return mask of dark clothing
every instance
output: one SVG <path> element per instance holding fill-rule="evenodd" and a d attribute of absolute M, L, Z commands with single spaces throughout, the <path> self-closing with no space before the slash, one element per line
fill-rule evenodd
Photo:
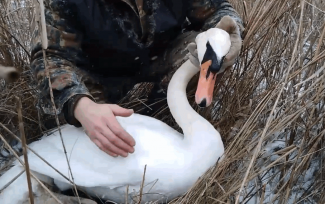
<path fill-rule="evenodd" d="M 88 81 L 92 81 L 90 86 L 104 86 L 104 91 L 98 95 L 104 94 L 107 102 L 116 103 L 137 83 L 159 81 L 163 75 L 168 73 L 171 67 L 161 59 L 158 64 L 155 59 L 163 56 L 171 42 L 187 29 L 194 30 L 206 30 L 215 26 L 223 16 L 230 15 L 242 28 L 242 22 L 239 16 L 226 0 L 44 0 L 47 29 L 48 47 L 46 51 L 46 58 L 50 74 L 57 114 L 63 113 L 68 123 L 78 125 L 73 116 L 73 109 L 79 98 L 85 96 L 95 100 L 96 96 L 89 91 Z M 42 51 L 40 22 L 36 22 L 32 44 L 31 67 L 38 82 L 41 94 L 39 103 L 45 114 L 54 114 L 51 102 L 48 81 L 44 67 L 44 60 Z M 190 22 L 190 27 L 186 23 L 186 17 Z"/>

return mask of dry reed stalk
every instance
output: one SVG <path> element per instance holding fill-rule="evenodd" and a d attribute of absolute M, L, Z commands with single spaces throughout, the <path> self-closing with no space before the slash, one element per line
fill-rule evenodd
<path fill-rule="evenodd" d="M 297 98 L 298 91 L 293 85 L 299 83 L 298 77 L 303 77 L 302 72 L 311 66 L 317 58 L 319 64 L 323 54 L 316 53 L 314 47 L 308 46 L 313 52 L 301 54 L 301 48 L 307 39 L 315 41 L 312 35 L 304 35 L 306 28 L 304 23 L 300 23 L 300 30 L 286 29 L 293 25 L 299 25 L 294 22 L 287 23 L 300 16 L 301 8 L 295 1 L 285 1 L 286 5 L 278 1 L 260 1 L 253 3 L 247 0 L 245 8 L 233 1 L 235 6 L 241 6 L 237 10 L 241 13 L 241 9 L 252 12 L 247 17 L 246 33 L 245 40 L 248 35 L 250 39 L 245 41 L 240 60 L 230 78 L 223 79 L 227 85 L 222 87 L 217 94 L 218 104 L 223 104 L 216 107 L 217 119 L 227 118 L 217 124 L 221 129 L 224 141 L 228 141 L 226 136 L 231 133 L 226 130 L 234 124 L 242 121 L 238 131 L 226 146 L 226 158 L 215 173 L 218 181 L 227 193 L 226 195 L 220 190 L 210 187 L 210 196 L 220 201 L 227 202 L 238 196 L 238 190 L 243 181 L 244 172 L 247 172 L 245 167 L 239 168 L 239 164 L 244 165 L 258 142 L 267 123 L 267 118 L 273 117 L 268 129 L 265 133 L 265 138 L 261 141 L 262 147 L 274 139 L 274 132 L 297 131 L 297 124 L 304 125 L 299 121 L 309 108 L 311 111 L 308 119 L 311 129 L 320 123 L 322 118 L 316 115 L 317 109 L 309 103 L 304 105 L 302 101 L 308 97 L 317 103 L 324 99 L 324 89 L 319 87 L 316 83 L 306 85 L 303 93 Z M 274 161 L 267 168 L 258 166 L 257 163 L 261 160 L 259 155 L 263 155 L 262 149 L 258 152 L 256 161 L 252 165 L 253 172 L 249 173 L 248 181 L 256 178 L 268 169 L 285 164 L 291 168 L 282 168 L 282 181 L 286 181 L 285 177 L 291 173 L 292 163 L 288 158 L 294 156 L 298 150 L 296 146 L 303 150 L 302 155 L 308 154 L 306 147 L 316 153 L 300 161 L 301 155 L 292 159 L 301 162 L 301 168 L 292 174 L 296 185 L 299 177 L 306 168 L 319 149 L 323 135 L 317 135 L 305 139 L 309 142 L 297 143 L 300 139 L 296 136 L 287 141 L 287 145 L 271 153 L 269 157 L 278 155 L 282 156 L 286 152 L 286 156 Z M 272 195 L 271 200 L 287 203 L 286 191 L 292 193 L 291 187 L 280 182 L 278 187 L 286 190 Z M 204 181 L 212 178 L 212 174 L 206 173 L 204 180 L 195 186 L 192 191 L 207 192 Z M 248 114 L 231 114 L 238 110 L 245 111 L 245 101 L 250 101 L 250 97 L 255 98 L 249 107 Z M 301 37 L 297 44 L 298 55 L 293 56 L 294 47 L 292 37 L 298 38 L 298 32 Z M 185 197 L 189 203 L 197 201 L 197 196 L 190 191 Z M 313 54 L 310 61 L 300 67 L 298 62 L 305 58 L 310 58 L 310 54 Z M 323 77 L 319 78 L 320 73 L 310 80 L 323 83 Z M 283 93 L 280 94 L 282 84 L 280 84 L 283 77 L 287 77 L 287 81 L 284 85 Z M 286 62 L 288 67 L 291 59 L 291 73 L 280 64 Z M 241 203 L 243 198 L 247 198 L 246 202 L 255 191 L 246 191 L 247 196 L 241 197 Z M 266 79 L 266 88 L 259 89 L 259 84 Z M 281 37 L 282 33 L 281 26 L 288 32 L 285 38 Z M 311 149 L 310 143 L 313 139 L 316 149 Z M 265 199 L 269 199 L 270 193 L 265 193 Z M 273 56 L 273 61 L 268 60 L 266 56 Z M 204 199 L 200 198 L 198 203 L 204 203 Z M 285 60 L 277 61 L 278 57 L 285 58 Z M 283 98 L 284 94 L 293 98 Z M 318 23 L 314 17 L 314 26 Z M 324 112 L 323 105 L 320 112 Z M 291 15 L 295 17 L 284 18 Z M 312 76 L 312 71 L 307 75 Z M 311 92 L 316 88 L 317 92 Z M 305 22 L 306 14 L 303 17 Z M 309 8 L 305 4 L 304 8 Z M 263 20 L 258 20 L 263 16 Z M 301 108 L 296 108 L 301 104 Z M 279 98 L 276 106 L 277 97 Z M 253 9 L 249 8 L 253 5 Z M 315 97 L 311 95 L 315 93 Z"/>
<path fill-rule="evenodd" d="M 53 110 L 55 114 L 55 118 L 62 144 L 67 163 L 69 171 L 73 184 L 74 188 L 74 192 L 78 198 L 79 204 L 81 204 L 80 198 L 79 197 L 77 188 L 74 182 L 74 179 L 69 161 L 67 154 L 65 145 L 63 139 L 59 121 L 58 116 L 56 113 L 56 106 L 55 106 L 53 93 L 50 75 L 49 72 L 46 54 L 46 50 L 48 45 L 47 33 L 46 29 L 45 16 L 45 11 L 44 7 L 43 0 L 40 0 L 39 3 L 40 3 L 40 7 L 39 11 L 41 15 L 41 19 L 42 37 L 42 43 L 43 55 L 44 65 L 46 73 L 48 80 L 50 92 L 50 96 Z"/>
<path fill-rule="evenodd" d="M 141 204 L 142 198 L 143 189 L 144 185 L 145 178 L 146 170 L 147 165 L 145 165 L 144 170 L 142 181 L 140 188 L 139 197 L 138 204 Z"/>
<path fill-rule="evenodd" d="M 264 183 L 262 190 L 262 194 L 260 200 L 260 204 L 263 204 L 265 193 L 265 189 L 266 185 Z"/>
<path fill-rule="evenodd" d="M 67 154 L 67 153 L 63 139 L 61 130 L 59 121 L 58 116 L 56 113 L 56 105 L 55 107 L 53 92 L 50 77 L 47 62 L 46 54 L 44 48 L 43 50 L 44 64 L 46 72 L 47 77 L 48 79 L 50 90 L 51 101 L 53 109 L 55 114 L 55 118 L 58 129 L 62 144 L 68 167 L 71 178 L 73 183 L 74 189 L 75 190 L 74 192 L 78 198 L 79 204 L 81 204 L 80 198 L 79 197 L 77 188 L 74 182 L 74 179 L 69 161 Z M 40 12 L 44 13 L 44 9 Z M 41 26 L 43 27 L 46 25 L 44 24 Z"/>
<path fill-rule="evenodd" d="M 30 204 L 34 204 L 34 199 L 32 187 L 31 182 L 31 174 L 28 161 L 27 150 L 26 145 L 27 147 L 26 141 L 24 127 L 23 119 L 22 114 L 22 106 L 21 101 L 18 97 L 14 97 L 16 98 L 18 117 L 20 133 L 21 133 L 22 143 L 23 152 L 25 165 L 25 169 L 28 186 L 29 194 L 29 198 Z"/>
<path fill-rule="evenodd" d="M 126 188 L 125 200 L 125 204 L 128 204 L 128 197 L 129 189 L 129 185 L 127 185 Z"/>
<path fill-rule="evenodd" d="M 248 168 L 246 172 L 245 176 L 236 199 L 236 203 L 234 204 L 238 204 L 239 200 L 239 197 L 244 186 L 247 180 L 247 178 L 249 174 L 249 172 L 261 148 L 263 140 L 269 127 L 271 122 L 274 119 L 270 116 L 272 116 L 278 103 L 278 102 L 283 90 L 288 78 L 290 70 L 291 70 L 293 61 L 295 55 L 299 40 L 300 40 L 300 36 L 301 35 L 298 35 L 294 50 L 293 51 L 292 57 L 293 56 L 289 65 L 289 68 L 286 75 L 285 80 L 281 89 L 279 92 L 278 96 L 270 114 L 267 121 L 261 137 L 260 138 L 252 158 Z M 301 12 L 299 30 L 298 33 L 300 34 L 300 32 L 302 29 L 302 22 L 304 11 L 304 5 L 305 1 L 303 0 L 301 0 Z M 289 197 L 285 198 L 288 199 L 288 198 Z"/>

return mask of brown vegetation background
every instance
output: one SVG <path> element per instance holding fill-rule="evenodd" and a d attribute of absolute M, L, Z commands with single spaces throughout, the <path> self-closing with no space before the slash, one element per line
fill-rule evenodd
<path fill-rule="evenodd" d="M 226 149 L 224 160 L 206 173 L 185 196 L 175 199 L 172 203 L 284 203 L 325 203 L 325 171 L 324 167 L 325 157 L 324 149 L 325 79 L 324 65 L 325 5 L 323 0 L 230 0 L 245 22 L 245 29 L 242 51 L 238 62 L 228 74 L 224 76 L 215 92 L 215 106 L 202 110 L 197 109 L 193 101 L 195 88 L 188 91 L 189 101 L 197 111 L 208 119 L 221 133 Z M 10 85 L 0 80 L 0 122 L 19 136 L 16 105 L 12 97 L 17 96 L 22 99 L 24 125 L 28 143 L 39 137 L 45 130 L 42 126 L 36 106 L 38 92 L 29 69 L 29 57 L 31 32 L 30 23 L 35 16 L 35 12 L 32 0 L 2 0 L 0 4 L 0 64 L 17 67 L 24 72 L 20 80 Z M 145 101 L 145 92 L 152 86 L 146 83 L 141 85 L 121 104 L 127 108 Z M 155 116 L 177 129 L 166 103 L 164 108 Z M 14 145 L 7 132 L 0 128 L 0 133 Z M 7 158 L 0 160 L 3 163 L 8 162 Z M 4 149 L 3 144 L 0 149 Z"/>

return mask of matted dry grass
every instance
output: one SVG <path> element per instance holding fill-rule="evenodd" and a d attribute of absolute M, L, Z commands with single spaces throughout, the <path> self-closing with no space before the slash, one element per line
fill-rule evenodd
<path fill-rule="evenodd" d="M 292 0 L 282 1 L 274 0 L 246 1 L 242 2 L 233 0 L 232 3 L 244 18 L 246 29 L 241 56 L 238 63 L 233 69 L 231 74 L 223 79 L 222 85 L 216 95 L 216 105 L 212 121 L 222 134 L 226 146 L 225 159 L 200 179 L 197 183 L 184 197 L 178 199 L 173 203 L 240 203 L 282 203 L 325 203 L 325 195 L 322 191 L 325 187 L 322 164 L 324 160 L 324 84 L 324 42 L 325 26 L 324 17 L 325 5 L 320 1 L 302 1 Z M 209 110 L 201 114 L 208 116 Z"/>
<path fill-rule="evenodd" d="M 25 126 L 25 130 L 28 134 L 28 141 L 29 143 L 35 140 L 41 133 L 39 122 L 38 111 L 35 107 L 37 102 L 37 91 L 35 88 L 35 83 L 29 70 L 30 44 L 31 33 L 30 30 L 30 20 L 33 13 L 31 2 L 27 1 L 24 2 L 16 0 L 18 1 L 0 1 L 0 64 L 7 66 L 14 66 L 21 70 L 23 73 L 19 80 L 13 84 L 6 84 L 4 80 L 0 79 L 0 122 L 18 136 L 19 134 L 17 112 L 14 97 L 17 96 L 21 98 L 23 105 L 23 114 Z M 17 143 L 17 141 L 13 140 L 6 131 L 1 128 L 0 133 L 13 145 Z M 1 154 L 5 154 L 7 152 L 0 151 L 0 165 L 7 161 Z M 4 150 L 5 146 L 0 141 L 0 150 Z"/>
<path fill-rule="evenodd" d="M 225 159 L 201 177 L 187 194 L 171 202 L 172 203 L 282 203 L 325 203 L 325 195 L 322 191 L 325 187 L 324 153 L 325 97 L 324 47 L 325 25 L 325 3 L 321 0 L 248 0 L 244 1 L 230 0 L 244 20 L 246 29 L 244 35 L 243 48 L 238 62 L 219 83 L 215 92 L 215 106 L 202 110 L 197 109 L 193 101 L 195 88 L 188 92 L 190 102 L 197 111 L 209 120 L 220 131 L 226 148 Z M 27 71 L 19 82 L 3 88 L 0 107 L 1 123 L 14 127 L 17 125 L 16 110 L 10 101 L 13 94 L 18 95 L 22 98 L 24 111 L 26 134 L 30 140 L 41 133 L 38 123 L 38 112 L 35 106 L 36 91 L 29 86 L 32 81 L 28 68 L 28 55 L 24 50 L 28 51 L 30 34 L 27 28 L 29 20 L 20 19 L 31 19 L 33 15 L 29 1 L 13 10 L 8 8 L 10 1 L 2 1 L 0 8 L 0 63 L 18 66 Z M 140 102 L 138 98 L 150 88 L 150 84 L 142 84 L 123 105 L 133 106 Z M 170 114 L 167 106 L 155 116 L 172 126 L 178 128 Z M 1 135 L 6 133 L 1 130 Z"/>

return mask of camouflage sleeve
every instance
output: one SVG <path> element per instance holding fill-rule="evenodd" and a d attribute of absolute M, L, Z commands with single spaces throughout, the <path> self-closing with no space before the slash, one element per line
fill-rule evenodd
<path fill-rule="evenodd" d="M 49 83 L 46 73 L 44 63 L 45 60 L 48 67 L 56 108 L 57 114 L 61 114 L 66 109 L 64 115 L 68 123 L 72 124 L 67 117 L 71 116 L 71 111 L 74 107 L 76 99 L 80 98 L 80 95 L 86 96 L 92 98 L 88 90 L 77 73 L 76 66 L 76 62 L 81 59 L 80 57 L 82 53 L 80 46 L 81 40 L 81 35 L 78 30 L 68 25 L 66 20 L 61 16 L 59 12 L 62 8 L 60 4 L 61 0 L 44 0 L 46 27 L 47 31 L 48 47 L 46 51 L 46 58 L 44 61 L 41 40 L 41 27 L 40 20 L 35 20 L 32 27 L 33 31 L 31 46 L 31 69 L 40 89 L 39 105 L 45 114 L 55 115 L 51 102 Z M 65 108 L 66 104 L 70 107 Z"/>
<path fill-rule="evenodd" d="M 189 19 L 194 25 L 200 29 L 205 30 L 216 26 L 223 16 L 229 15 L 231 17 L 236 21 L 241 33 L 242 33 L 244 28 L 242 20 L 238 14 L 235 10 L 227 0 L 191 0 L 187 15 Z"/>

